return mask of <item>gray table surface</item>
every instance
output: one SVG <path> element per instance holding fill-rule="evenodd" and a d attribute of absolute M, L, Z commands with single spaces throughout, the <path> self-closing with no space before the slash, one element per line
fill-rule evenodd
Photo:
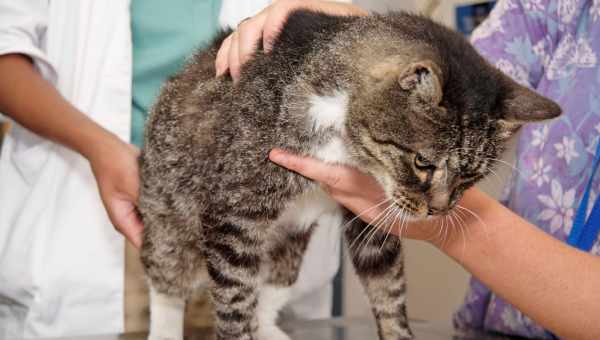
<path fill-rule="evenodd" d="M 372 320 L 362 319 L 349 319 L 335 318 L 327 320 L 299 321 L 285 323 L 281 326 L 293 340 L 364 340 L 377 339 L 376 329 Z M 469 333 L 458 333 L 446 326 L 446 327 L 427 322 L 412 320 L 411 327 L 415 335 L 415 340 L 503 340 L 512 338 L 497 336 L 475 332 Z M 118 335 L 107 335 L 91 336 L 71 338 L 60 338 L 60 340 L 146 340 L 147 333 L 129 333 Z M 198 329 L 186 333 L 186 340 L 213 340 L 212 329 Z"/>

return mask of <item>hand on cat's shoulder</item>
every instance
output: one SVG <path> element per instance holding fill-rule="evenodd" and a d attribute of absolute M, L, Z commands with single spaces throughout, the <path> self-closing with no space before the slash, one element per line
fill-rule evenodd
<path fill-rule="evenodd" d="M 262 41 L 263 48 L 267 53 L 272 49 L 274 41 L 290 13 L 299 9 L 309 9 L 333 15 L 347 16 L 352 15 L 368 15 L 366 11 L 352 4 L 318 0 L 278 0 L 254 16 L 246 19 L 240 23 L 234 32 L 224 40 L 217 54 L 215 62 L 216 75 L 221 76 L 228 71 L 235 81 L 239 80 L 241 66 L 250 59 L 256 50 L 258 41 Z"/>
<path fill-rule="evenodd" d="M 296 155 L 279 149 L 273 149 L 269 155 L 269 159 L 274 163 L 300 174 L 321 184 L 322 188 L 337 202 L 351 211 L 366 223 L 376 224 L 377 220 L 384 216 L 387 208 L 385 194 L 382 188 L 375 178 L 352 167 L 348 166 L 328 164 L 312 157 Z M 392 234 L 403 237 L 420 240 L 433 241 L 438 229 L 431 225 L 437 222 L 433 220 L 421 221 L 423 222 L 406 223 L 401 227 L 400 225 L 390 228 Z"/>

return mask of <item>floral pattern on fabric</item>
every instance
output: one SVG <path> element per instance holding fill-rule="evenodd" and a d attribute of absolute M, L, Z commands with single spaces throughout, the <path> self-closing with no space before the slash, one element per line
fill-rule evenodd
<path fill-rule="evenodd" d="M 600 50 L 600 0 L 500 0 L 488 18 L 472 35 L 472 42 L 484 57 L 518 82 L 536 90 L 559 103 L 565 113 L 559 118 L 547 124 L 530 124 L 523 128 L 517 148 L 517 168 L 505 191 L 503 203 L 513 211 L 559 240 L 565 241 L 573 225 L 573 219 L 591 172 L 591 166 L 600 134 L 600 67 L 598 67 Z M 464 304 L 455 315 L 454 322 L 457 328 L 474 328 L 531 338 L 552 339 L 556 337 L 496 295 L 475 279 L 472 279 Z M 591 195 L 592 203 L 600 191 L 600 180 L 595 180 Z M 590 251 L 600 256 L 600 239 Z"/>

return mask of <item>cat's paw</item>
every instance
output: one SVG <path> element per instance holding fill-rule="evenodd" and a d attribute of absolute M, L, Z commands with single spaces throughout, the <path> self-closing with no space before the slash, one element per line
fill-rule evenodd
<path fill-rule="evenodd" d="M 264 327 L 260 327 L 259 325 L 259 328 L 256 334 L 257 340 L 291 340 L 291 338 L 284 332 L 279 328 L 276 326 Z"/>
<path fill-rule="evenodd" d="M 411 330 L 405 330 L 407 331 L 400 333 L 402 334 L 387 335 L 389 336 L 384 335 L 382 339 L 383 340 L 412 340 L 415 338 L 414 337 L 410 331 Z"/>
<path fill-rule="evenodd" d="M 173 336 L 157 334 L 149 334 L 147 340 L 183 340 L 183 335 L 179 336 Z"/>

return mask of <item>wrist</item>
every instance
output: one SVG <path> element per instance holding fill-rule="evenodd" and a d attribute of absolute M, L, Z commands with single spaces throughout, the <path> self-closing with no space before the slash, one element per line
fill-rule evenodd
<path fill-rule="evenodd" d="M 126 147 L 126 143 L 120 140 L 117 136 L 105 129 L 98 127 L 97 129 L 93 129 L 82 135 L 82 137 L 78 140 L 78 144 L 76 150 L 93 165 L 95 164 L 102 163 L 114 156 L 116 151 Z"/>

